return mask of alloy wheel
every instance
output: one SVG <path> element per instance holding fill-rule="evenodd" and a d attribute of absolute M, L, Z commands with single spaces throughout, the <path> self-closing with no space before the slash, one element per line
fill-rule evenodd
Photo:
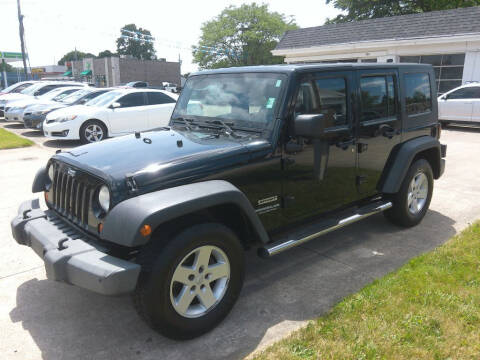
<path fill-rule="evenodd" d="M 410 183 L 408 190 L 408 208 L 409 212 L 415 215 L 422 211 L 426 203 L 428 195 L 428 181 L 427 176 L 422 172 L 418 172 L 413 178 Z"/>
<path fill-rule="evenodd" d="M 99 125 L 95 124 L 89 124 L 85 129 L 85 137 L 88 141 L 89 142 L 95 142 L 100 141 L 104 138 L 104 133 L 102 129 Z"/>
<path fill-rule="evenodd" d="M 206 245 L 197 248 L 192 251 L 181 260 L 177 266 L 172 277 L 170 288 L 170 297 L 171 303 L 176 312 L 182 316 L 189 318 L 201 317 L 214 308 L 222 299 L 228 287 L 230 276 L 230 265 L 227 256 L 219 247 Z"/>

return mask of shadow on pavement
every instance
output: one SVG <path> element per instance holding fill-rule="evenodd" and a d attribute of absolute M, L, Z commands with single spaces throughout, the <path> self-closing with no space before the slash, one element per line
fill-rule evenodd
<path fill-rule="evenodd" d="M 63 284 L 44 280 L 32 279 L 22 284 L 17 291 L 17 307 L 10 312 L 12 322 L 21 322 L 38 346 L 44 359 L 73 359 L 84 358 L 107 359 L 206 359 L 235 359 L 242 358 L 251 352 L 261 343 L 268 343 L 291 330 L 300 321 L 308 320 L 326 313 L 334 304 L 372 281 L 396 269 L 413 257 L 437 247 L 454 235 L 453 220 L 435 211 L 429 211 L 421 225 L 410 229 L 400 229 L 385 221 L 382 215 L 377 215 L 351 226 L 326 235 L 268 260 L 262 260 L 256 257 L 254 250 L 248 252 L 246 281 L 240 298 L 232 312 L 222 324 L 211 332 L 197 339 L 184 342 L 175 342 L 159 335 L 148 328 L 137 316 L 128 297 L 113 298 L 105 297 Z"/>
<path fill-rule="evenodd" d="M 77 147 L 82 145 L 82 143 L 78 140 L 48 140 L 43 143 L 44 146 L 54 148 L 60 149 L 67 148 L 72 148 Z"/>
<path fill-rule="evenodd" d="M 7 125 L 4 125 L 4 128 L 9 129 L 23 129 L 25 125 L 17 123 L 13 123 L 2 121 Z"/>
<path fill-rule="evenodd" d="M 476 133 L 480 133 L 480 124 L 476 125 L 478 126 L 473 125 L 471 126 L 463 125 L 459 125 L 449 124 L 448 126 L 442 129 L 442 131 L 448 131 L 463 132 Z"/>

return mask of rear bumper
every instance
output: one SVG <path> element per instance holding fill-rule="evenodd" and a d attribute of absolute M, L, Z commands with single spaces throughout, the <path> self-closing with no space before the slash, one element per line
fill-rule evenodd
<path fill-rule="evenodd" d="M 38 199 L 23 202 L 18 210 L 18 214 L 11 222 L 12 234 L 18 243 L 31 247 L 44 262 L 48 279 L 68 283 L 105 295 L 117 295 L 132 292 L 135 288 L 140 270 L 140 265 L 107 254 L 106 249 L 97 244 L 85 235 L 63 220 L 51 210 L 44 211 L 40 209 Z"/>

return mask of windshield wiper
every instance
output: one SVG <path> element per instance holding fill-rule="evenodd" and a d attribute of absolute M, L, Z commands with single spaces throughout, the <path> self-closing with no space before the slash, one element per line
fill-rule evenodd
<path fill-rule="evenodd" d="M 220 125 L 223 131 L 229 136 L 235 137 L 236 138 L 240 137 L 239 135 L 235 133 L 235 131 L 230 127 L 234 125 L 234 123 L 233 122 L 227 123 L 219 119 L 214 119 L 216 120 L 206 120 L 205 122 L 209 124 Z"/>
<path fill-rule="evenodd" d="M 190 130 L 190 131 L 192 130 L 190 126 L 193 122 L 194 121 L 193 119 L 189 119 L 181 117 L 177 117 L 171 120 L 176 121 L 178 121 L 185 125 L 186 129 Z"/>

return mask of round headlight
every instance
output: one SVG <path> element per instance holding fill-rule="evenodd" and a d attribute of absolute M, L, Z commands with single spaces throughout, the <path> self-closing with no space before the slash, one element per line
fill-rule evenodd
<path fill-rule="evenodd" d="M 54 176 L 54 172 L 53 165 L 50 165 L 47 172 L 48 176 L 51 182 L 52 181 L 53 181 Z"/>
<path fill-rule="evenodd" d="M 106 212 L 109 210 L 110 204 L 110 194 L 109 190 L 107 186 L 103 185 L 100 189 L 98 195 L 98 200 L 99 204 L 104 211 Z"/>

